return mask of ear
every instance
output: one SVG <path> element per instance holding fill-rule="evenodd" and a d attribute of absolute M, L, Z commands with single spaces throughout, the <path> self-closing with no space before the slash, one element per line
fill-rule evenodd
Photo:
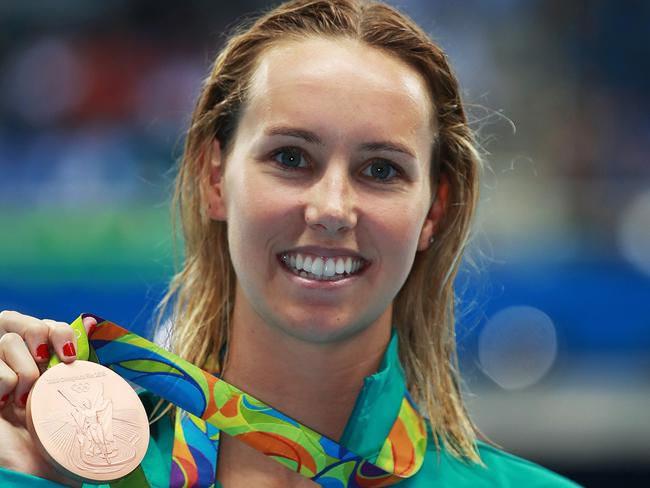
<path fill-rule="evenodd" d="M 219 141 L 215 138 L 212 143 L 208 165 L 208 172 L 207 181 L 204 182 L 205 186 L 205 195 L 207 208 L 206 213 L 211 220 L 226 221 L 226 212 L 223 181 L 223 169 L 221 149 Z"/>
<path fill-rule="evenodd" d="M 419 239 L 417 250 L 420 251 L 426 250 L 431 244 L 430 240 L 435 234 L 439 225 L 446 213 L 449 196 L 449 183 L 447 175 L 441 172 L 439 179 L 435 200 L 434 200 L 424 222 Z"/>

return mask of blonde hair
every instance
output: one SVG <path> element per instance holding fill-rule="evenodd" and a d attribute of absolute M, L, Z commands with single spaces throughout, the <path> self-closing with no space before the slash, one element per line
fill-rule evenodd
<path fill-rule="evenodd" d="M 458 83 L 443 52 L 412 20 L 385 4 L 360 0 L 293 0 L 285 3 L 265 13 L 233 34 L 219 54 L 206 80 L 194 111 L 177 177 L 172 206 L 179 211 L 185 246 L 184 260 L 159 307 L 159 323 L 166 309 L 173 305 L 172 346 L 177 353 L 201 367 L 216 371 L 223 367 L 221 353 L 229 340 L 236 279 L 228 250 L 226 223 L 209 220 L 204 211 L 203 183 L 207 178 L 211 145 L 215 138 L 220 142 L 224 160 L 231 146 L 239 115 L 246 101 L 247 85 L 262 53 L 280 42 L 312 36 L 354 39 L 399 58 L 418 71 L 427 83 L 434 105 L 437 131 L 431 164 L 431 179 L 435 183 L 443 172 L 449 180 L 449 204 L 433 245 L 426 251 L 418 252 L 410 275 L 394 301 L 393 320 L 398 332 L 400 359 L 405 371 L 408 389 L 428 417 L 437 447 L 439 437 L 453 455 L 482 464 L 476 446 L 478 429 L 469 417 L 462 398 L 455 340 L 453 283 L 466 245 L 479 191 L 480 160 L 461 100 Z"/>

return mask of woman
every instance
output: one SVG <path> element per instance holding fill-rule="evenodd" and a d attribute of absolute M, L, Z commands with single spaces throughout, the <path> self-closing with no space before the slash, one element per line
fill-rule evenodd
<path fill-rule="evenodd" d="M 406 486 L 574 486 L 570 482 L 538 466 L 509 455 L 478 440 L 476 427 L 467 414 L 459 389 L 454 333 L 453 282 L 477 200 L 480 161 L 467 123 L 457 82 L 442 51 L 411 21 L 385 4 L 350 0 L 302 0 L 288 2 L 267 13 L 229 39 L 204 84 L 191 123 L 177 181 L 175 200 L 179 205 L 185 240 L 185 261 L 161 307 L 173 306 L 173 349 L 204 370 L 217 371 L 227 381 L 368 459 L 376 458 L 397 415 L 403 398 L 411 396 L 427 419 L 428 442 L 424 460 L 415 474 L 398 482 Z M 66 482 L 46 465 L 25 433 L 21 406 L 50 348 L 67 362 L 75 360 L 74 339 L 68 325 L 5 311 L 0 318 L 1 392 L 4 403 L 0 453 L 3 479 L 55 487 L 39 477 Z M 262 487 L 312 486 L 316 484 L 247 445 L 222 434 L 218 447 L 217 480 L 225 487 L 251 486 Z M 170 476 L 172 419 L 157 415 L 152 424 L 152 444 L 143 465 L 146 476 L 166 486 Z M 25 456 L 11 456 L 18 448 Z"/>

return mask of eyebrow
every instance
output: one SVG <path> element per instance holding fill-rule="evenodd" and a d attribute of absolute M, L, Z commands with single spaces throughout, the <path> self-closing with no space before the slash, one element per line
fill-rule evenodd
<path fill-rule="evenodd" d="M 268 136 L 286 136 L 299 138 L 308 143 L 320 146 L 324 145 L 323 141 L 313 132 L 303 129 L 286 126 L 273 126 L 268 128 L 264 133 Z M 374 141 L 361 144 L 359 148 L 364 151 L 385 151 L 401 153 L 415 159 L 414 153 L 406 146 L 396 142 L 386 141 Z"/>

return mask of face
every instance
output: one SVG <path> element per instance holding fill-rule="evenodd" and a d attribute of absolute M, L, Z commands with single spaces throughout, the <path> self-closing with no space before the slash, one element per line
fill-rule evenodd
<path fill-rule="evenodd" d="M 431 105 L 424 80 L 410 66 L 380 51 L 350 40 L 315 39 L 276 45 L 260 58 L 227 161 L 222 161 L 217 145 L 213 159 L 210 194 L 211 218 L 227 220 L 230 253 L 238 281 L 235 309 L 242 306 L 266 325 L 301 340 L 320 343 L 339 341 L 381 322 L 389 327 L 393 300 L 407 278 L 417 251 L 425 249 L 441 214 L 441 203 L 432 205 L 432 189 L 429 182 L 431 149 L 435 129 L 431 124 Z M 309 258 L 311 266 L 301 272 L 295 269 L 301 262 L 304 269 Z"/>

